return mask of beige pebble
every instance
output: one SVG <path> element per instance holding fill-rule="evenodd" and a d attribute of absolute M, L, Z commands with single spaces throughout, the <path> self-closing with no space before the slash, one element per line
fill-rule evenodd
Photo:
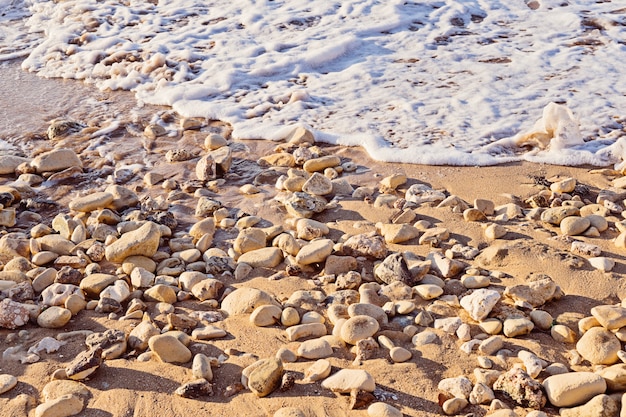
<path fill-rule="evenodd" d="M 283 326 L 288 327 L 300 324 L 300 316 L 298 312 L 295 308 L 291 307 L 287 307 L 282 310 L 280 319 Z"/>
<path fill-rule="evenodd" d="M 574 331 L 568 327 L 564 325 L 556 324 L 551 329 L 551 335 L 555 341 L 565 343 L 576 343 L 576 335 Z"/>
<path fill-rule="evenodd" d="M 306 369 L 304 373 L 305 380 L 311 382 L 315 382 L 324 379 L 330 375 L 331 369 L 331 365 L 329 361 L 325 359 L 319 359 Z"/>
<path fill-rule="evenodd" d="M 255 309 L 250 316 L 250 322 L 257 326 L 262 327 L 271 326 L 275 324 L 280 318 L 283 310 L 279 307 L 274 305 L 262 305 Z"/>
<path fill-rule="evenodd" d="M 405 362 L 411 359 L 412 355 L 412 353 L 408 350 L 402 347 L 397 346 L 390 349 L 389 354 L 392 361 L 396 363 L 400 363 Z"/>
<path fill-rule="evenodd" d="M 83 399 L 73 394 L 66 394 L 56 398 L 45 402 L 36 407 L 35 412 L 35 417 L 66 417 L 79 414 L 83 410 L 84 404 Z"/>
<path fill-rule="evenodd" d="M 374 402 L 369 406 L 367 410 L 368 416 L 373 417 L 402 417 L 403 415 L 401 411 L 394 407 L 388 404 L 381 402 Z"/>

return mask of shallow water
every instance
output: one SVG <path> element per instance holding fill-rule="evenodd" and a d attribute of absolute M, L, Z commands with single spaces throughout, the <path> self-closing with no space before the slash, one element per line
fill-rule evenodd
<path fill-rule="evenodd" d="M 233 0 L 229 1 L 163 0 L 158 2 L 75 0 L 62 1 L 2 0 L 12 11 L 3 17 L 5 41 L 0 41 L 0 59 L 23 56 L 23 68 L 43 76 L 82 79 L 101 89 L 131 89 L 142 102 L 172 106 L 179 114 L 221 120 L 233 124 L 235 138 L 279 139 L 297 123 L 313 128 L 319 141 L 364 146 L 373 158 L 384 161 L 435 164 L 486 165 L 522 159 L 566 165 L 618 163 L 624 158 L 623 144 L 609 148 L 625 133 L 626 79 L 620 76 L 626 45 L 626 10 L 616 2 L 576 1 L 441 0 L 416 2 L 398 1 L 263 1 Z M 523 149 L 485 145 L 529 131 L 551 101 L 569 106 L 578 120 L 585 144 L 559 152 L 527 152 Z"/>

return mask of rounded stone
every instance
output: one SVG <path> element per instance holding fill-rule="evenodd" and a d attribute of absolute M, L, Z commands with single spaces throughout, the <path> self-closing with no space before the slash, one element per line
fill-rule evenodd
<path fill-rule="evenodd" d="M 552 325 L 554 320 L 551 314 L 545 311 L 541 310 L 534 310 L 530 312 L 530 317 L 533 322 L 538 328 L 542 330 L 546 330 L 550 329 Z"/>
<path fill-rule="evenodd" d="M 606 380 L 601 376 L 591 372 L 570 372 L 567 373 L 550 376 L 544 380 L 542 384 L 548 399 L 551 404 L 557 407 L 570 407 L 585 403 L 598 394 L 603 394 L 607 388 Z"/>
<path fill-rule="evenodd" d="M 370 392 L 373 392 L 376 388 L 374 379 L 367 371 L 359 369 L 342 369 L 322 381 L 321 386 L 334 392 L 344 393 L 348 393 L 354 390 L 362 390 Z"/>
<path fill-rule="evenodd" d="M 559 226 L 563 235 L 568 236 L 574 236 L 579 235 L 585 232 L 589 227 L 591 223 L 589 219 L 585 217 L 569 216 L 571 217 L 565 217 L 561 222 Z"/>
<path fill-rule="evenodd" d="M 380 328 L 378 321 L 370 316 L 360 315 L 349 318 L 341 327 L 340 337 L 347 343 L 354 345 L 360 340 L 373 336 Z"/>
<path fill-rule="evenodd" d="M 524 335 L 528 334 L 533 330 L 534 326 L 533 322 L 526 318 L 514 318 L 510 319 L 505 319 L 503 326 L 503 333 L 508 337 L 515 337 Z"/>
<path fill-rule="evenodd" d="M 52 306 L 43 311 L 37 318 L 37 322 L 40 327 L 53 329 L 56 328 L 60 328 L 64 326 L 68 323 L 72 316 L 72 312 L 68 309 L 62 307 L 56 306 Z"/>
<path fill-rule="evenodd" d="M 282 325 L 288 327 L 300 324 L 300 316 L 298 312 L 295 308 L 291 307 L 286 307 L 282 311 L 280 319 Z"/>
<path fill-rule="evenodd" d="M 170 363 L 184 363 L 189 362 L 192 358 L 192 352 L 173 334 L 164 333 L 166 334 L 158 335 L 151 337 L 148 343 L 151 351 L 157 355 L 163 362 Z"/>
<path fill-rule="evenodd" d="M 404 348 L 396 346 L 397 347 L 392 347 L 389 352 L 390 357 L 394 363 L 400 363 L 405 362 L 411 359 L 412 355 L 412 353 L 408 350 Z"/>
<path fill-rule="evenodd" d="M 281 308 L 275 305 L 263 305 L 258 307 L 254 310 L 250 316 L 250 322 L 256 326 L 261 327 L 272 326 L 281 318 L 282 310 Z"/>
<path fill-rule="evenodd" d="M 83 410 L 84 402 L 80 397 L 72 394 L 66 394 L 57 398 L 45 402 L 36 407 L 35 412 L 35 417 L 67 417 L 79 414 Z"/>
<path fill-rule="evenodd" d="M 333 354 L 333 350 L 328 341 L 323 338 L 316 338 L 318 339 L 313 339 L 302 342 L 298 348 L 297 352 L 298 356 L 307 359 L 320 359 L 325 358 Z"/>
<path fill-rule="evenodd" d="M 325 359 L 319 359 L 308 368 L 305 370 L 304 375 L 306 381 L 311 382 L 315 382 L 328 377 L 330 374 L 332 368 L 330 362 Z"/>
<path fill-rule="evenodd" d="M 616 363 L 619 359 L 617 353 L 621 348 L 621 344 L 618 338 L 611 332 L 601 327 L 592 327 L 581 337 L 576 345 L 576 350 L 588 361 L 595 365 L 601 364 L 604 365 L 610 365 Z"/>
<path fill-rule="evenodd" d="M 403 415 L 401 411 L 394 407 L 388 404 L 381 402 L 375 402 L 370 405 L 367 410 L 368 416 L 373 417 L 402 417 Z"/>
<path fill-rule="evenodd" d="M 225 297 L 221 304 L 221 309 L 227 312 L 229 315 L 248 314 L 252 313 L 256 308 L 262 305 L 279 305 L 269 293 L 258 289 L 247 287 L 243 287 L 235 290 Z"/>
<path fill-rule="evenodd" d="M 3 394 L 14 388 L 16 386 L 18 381 L 16 377 L 12 375 L 8 374 L 1 374 L 0 377 L 0 394 Z"/>

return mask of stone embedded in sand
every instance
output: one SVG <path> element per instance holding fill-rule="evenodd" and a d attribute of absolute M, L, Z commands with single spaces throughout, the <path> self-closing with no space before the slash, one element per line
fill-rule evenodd
<path fill-rule="evenodd" d="M 82 212 L 89 212 L 107 207 L 114 200 L 114 196 L 110 193 L 106 192 L 96 192 L 85 196 L 73 199 L 69 204 L 70 211 L 71 210 Z"/>
<path fill-rule="evenodd" d="M 493 308 L 500 299 L 500 295 L 496 290 L 483 289 L 476 290 L 470 294 L 461 298 L 460 302 L 461 306 L 465 309 L 474 320 L 481 321 L 487 318 Z"/>
<path fill-rule="evenodd" d="M 481 211 L 475 208 L 469 208 L 465 210 L 464 209 L 463 214 L 464 220 L 468 222 L 475 222 L 488 220 L 485 214 Z"/>
<path fill-rule="evenodd" d="M 296 262 L 301 265 L 307 265 L 315 263 L 321 263 L 325 261 L 328 256 L 332 253 L 334 242 L 329 239 L 320 239 L 310 242 L 302 247 L 296 256 Z"/>
<path fill-rule="evenodd" d="M 41 154 L 31 161 L 31 166 L 39 173 L 59 171 L 72 167 L 82 167 L 82 163 L 76 153 L 70 149 L 55 149 Z"/>
<path fill-rule="evenodd" d="M 321 384 L 323 388 L 328 389 L 334 392 L 343 393 L 348 393 L 353 390 L 363 390 L 369 392 L 373 392 L 376 388 L 374 379 L 366 370 L 352 369 L 342 369 L 324 380 Z"/>
<path fill-rule="evenodd" d="M 52 306 L 41 312 L 37 318 L 37 323 L 40 327 L 53 329 L 63 327 L 68 323 L 72 316 L 71 311 L 65 308 L 60 307 L 56 306 Z"/>
<path fill-rule="evenodd" d="M 381 192 L 389 192 L 394 191 L 401 185 L 405 184 L 407 181 L 406 175 L 402 174 L 393 174 L 386 177 L 381 180 L 380 183 Z"/>
<path fill-rule="evenodd" d="M 41 391 L 41 395 L 44 401 L 45 402 L 57 398 L 61 396 L 70 394 L 85 399 L 89 397 L 90 393 L 89 389 L 81 382 L 70 380 L 52 380 L 45 385 Z"/>
<path fill-rule="evenodd" d="M 66 394 L 57 398 L 49 400 L 37 406 L 35 410 L 35 417 L 67 417 L 79 414 L 84 409 L 84 400 L 77 396 L 72 394 Z"/>
<path fill-rule="evenodd" d="M 554 340 L 558 342 L 565 343 L 572 343 L 576 342 L 576 334 L 573 330 L 568 327 L 564 325 L 557 324 L 552 326 L 550 330 L 551 335 Z"/>
<path fill-rule="evenodd" d="M 344 256 L 330 255 L 326 258 L 324 270 L 324 273 L 330 275 L 338 275 L 352 271 L 357 270 L 357 261 L 355 257 L 349 256 Z"/>
<path fill-rule="evenodd" d="M 163 362 L 170 363 L 184 363 L 189 362 L 192 358 L 192 353 L 175 335 L 166 333 L 165 334 L 157 335 L 150 338 L 148 343 L 151 351 L 155 353 Z"/>
<path fill-rule="evenodd" d="M 340 335 L 341 339 L 347 343 L 354 345 L 361 339 L 365 339 L 374 335 L 379 330 L 380 326 L 377 320 L 372 317 L 364 315 L 360 315 L 352 317 L 345 322 L 341 327 Z"/>
<path fill-rule="evenodd" d="M 621 344 L 619 340 L 614 334 L 602 327 L 593 327 L 583 334 L 576 345 L 576 349 L 583 357 L 594 365 L 599 364 L 610 365 L 616 363 L 619 359 L 617 354 L 621 349 Z"/>
<path fill-rule="evenodd" d="M 494 335 L 482 341 L 478 347 L 478 351 L 486 355 L 493 355 L 504 346 L 504 342 L 502 337 L 498 335 Z"/>
<path fill-rule="evenodd" d="M 503 237 L 507 234 L 508 230 L 504 226 L 497 224 L 493 223 L 488 226 L 484 229 L 484 234 L 487 239 L 492 240 L 498 239 Z"/>
<path fill-rule="evenodd" d="M 135 255 L 141 255 L 150 257 L 154 255 L 158 248 L 161 235 L 160 227 L 155 223 L 151 222 L 147 222 L 136 230 L 124 233 L 118 240 L 107 246 L 105 252 L 107 260 L 120 263 L 127 257 Z"/>
<path fill-rule="evenodd" d="M 376 259 L 383 259 L 387 254 L 387 248 L 384 240 L 382 236 L 371 233 L 372 234 L 360 234 L 349 237 L 343 245 L 343 251 L 346 255 L 355 256 L 353 257 L 363 256 Z"/>
<path fill-rule="evenodd" d="M 279 306 L 272 296 L 266 292 L 261 290 L 249 287 L 243 287 L 235 290 L 225 297 L 221 304 L 221 309 L 227 312 L 230 316 L 240 314 L 248 314 L 253 313 L 254 309 L 262 305 L 274 305 Z"/>
<path fill-rule="evenodd" d="M 609 330 L 615 330 L 620 328 L 626 326 L 626 308 L 620 306 L 606 305 L 601 305 L 592 308 L 591 313 L 598 321 L 602 326 Z"/>
<path fill-rule="evenodd" d="M 227 141 L 222 135 L 214 133 L 212 133 L 207 136 L 204 141 L 204 145 L 205 149 L 210 150 L 215 150 L 227 145 Z"/>
<path fill-rule="evenodd" d="M 247 377 L 247 385 L 249 389 L 259 397 L 264 397 L 268 395 L 279 387 L 281 382 L 284 370 L 282 362 L 276 358 L 269 358 L 265 359 L 262 359 L 251 365 L 249 368 L 253 368 Z"/>
<path fill-rule="evenodd" d="M 607 387 L 605 379 L 601 376 L 595 373 L 589 372 L 570 372 L 551 376 L 544 380 L 542 385 L 551 404 L 557 407 L 570 407 L 582 404 L 586 402 L 597 395 L 602 394 L 606 391 Z"/>
<path fill-rule="evenodd" d="M 205 235 L 213 236 L 215 232 L 215 221 L 213 217 L 208 217 L 197 222 L 191 227 L 189 231 L 189 235 L 193 237 L 195 241 L 201 238 Z"/>
<path fill-rule="evenodd" d="M 403 415 L 401 411 L 394 407 L 388 404 L 381 402 L 375 402 L 368 407 L 367 412 L 369 417 L 402 417 Z"/>
<path fill-rule="evenodd" d="M 15 329 L 28 323 L 30 316 L 29 310 L 23 305 L 8 298 L 4 298 L 0 303 L 0 328 Z"/>
<path fill-rule="evenodd" d="M 313 195 L 320 196 L 326 195 L 332 193 L 333 187 L 331 180 L 318 172 L 314 172 L 304 183 L 302 187 L 302 191 Z"/>
<path fill-rule="evenodd" d="M 130 348 L 142 351 L 148 348 L 148 342 L 150 339 L 152 337 L 160 334 L 160 330 L 155 325 L 148 321 L 141 321 L 130 333 L 128 339 L 128 344 Z"/>
<path fill-rule="evenodd" d="M 494 391 L 501 391 L 505 393 L 518 404 L 524 407 L 539 409 L 545 405 L 546 399 L 543 393 L 541 385 L 535 380 L 530 377 L 525 371 L 520 368 L 514 368 L 501 375 L 496 381 L 493 386 Z"/>
<path fill-rule="evenodd" d="M 605 257 L 593 257 L 586 259 L 592 267 L 602 272 L 609 272 L 613 269 L 615 265 L 615 261 L 613 259 Z"/>

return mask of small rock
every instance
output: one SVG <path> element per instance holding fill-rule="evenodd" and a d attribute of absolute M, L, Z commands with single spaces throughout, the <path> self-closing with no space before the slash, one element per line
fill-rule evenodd
<path fill-rule="evenodd" d="M 403 415 L 401 411 L 394 407 L 388 404 L 381 402 L 375 402 L 369 406 L 367 410 L 368 416 L 373 417 L 402 417 Z"/>
<path fill-rule="evenodd" d="M 192 354 L 188 348 L 175 336 L 171 334 L 166 333 L 161 335 L 157 335 L 150 338 L 148 343 L 151 351 L 155 353 L 163 362 L 170 363 L 184 363 L 189 362 L 192 358 Z"/>
<path fill-rule="evenodd" d="M 599 417 L 616 417 L 619 411 L 619 406 L 617 401 L 609 395 L 602 394 L 595 397 L 585 404 L 580 406 L 568 409 L 560 409 L 560 416 L 565 417 L 586 417 L 590 416 Z"/>
<path fill-rule="evenodd" d="M 43 311 L 37 318 L 37 323 L 40 327 L 53 329 L 60 328 L 64 326 L 68 323 L 72 316 L 72 312 L 68 309 L 56 306 L 52 306 Z"/>
<path fill-rule="evenodd" d="M 483 289 L 476 290 L 470 294 L 461 298 L 460 302 L 461 306 L 465 309 L 474 320 L 481 321 L 487 317 L 493 308 L 500 299 L 500 295 L 496 290 Z"/>
<path fill-rule="evenodd" d="M 341 338 L 347 343 L 354 345 L 360 340 L 373 336 L 380 328 L 379 324 L 373 317 L 362 315 L 352 317 L 345 322 L 341 327 Z"/>
<path fill-rule="evenodd" d="M 221 309 L 227 312 L 231 316 L 239 314 L 248 314 L 253 313 L 254 309 L 262 305 L 268 305 L 272 304 L 278 306 L 279 305 L 270 294 L 258 289 L 247 287 L 243 287 L 235 290 L 225 297 L 221 304 Z"/>
<path fill-rule="evenodd" d="M 329 361 L 325 359 L 318 359 L 315 363 L 305 370 L 304 374 L 305 380 L 311 382 L 315 382 L 328 377 L 331 371 L 331 365 Z"/>
<path fill-rule="evenodd" d="M 616 353 L 621 350 L 621 344 L 619 340 L 614 334 L 602 327 L 594 327 L 585 332 L 576 344 L 576 350 L 587 360 L 593 364 L 601 364 L 610 365 L 616 363 L 619 359 Z"/>
<path fill-rule="evenodd" d="M 324 380 L 321 384 L 323 388 L 328 389 L 334 392 L 343 393 L 348 393 L 354 390 L 363 390 L 369 392 L 373 392 L 376 388 L 374 379 L 367 371 L 358 369 L 342 369 Z"/>
<path fill-rule="evenodd" d="M 263 359 L 252 365 L 253 369 L 248 376 L 248 387 L 259 397 L 264 397 L 268 395 L 280 386 L 284 370 L 282 363 L 279 359 L 273 358 L 266 359 Z"/>
<path fill-rule="evenodd" d="M 12 375 L 6 374 L 0 374 L 0 395 L 5 393 L 12 389 L 16 386 L 18 381 L 17 378 Z"/>
<path fill-rule="evenodd" d="M 35 417 L 67 417 L 79 414 L 84 409 L 84 400 L 77 396 L 70 394 L 66 394 L 56 398 L 45 402 L 36 407 L 35 412 Z"/>
<path fill-rule="evenodd" d="M 589 227 L 591 223 L 589 219 L 585 217 L 580 217 L 573 216 L 569 217 L 566 217 L 561 221 L 560 226 L 561 231 L 564 236 L 574 236 L 579 235 L 585 232 Z"/>
<path fill-rule="evenodd" d="M 82 167 L 82 163 L 76 153 L 70 149 L 58 148 L 41 154 L 31 161 L 31 166 L 36 169 L 36 173 L 52 172 L 61 171 L 68 168 L 75 167 Z"/>
<path fill-rule="evenodd" d="M 443 403 L 442 408 L 443 412 L 447 415 L 455 415 L 460 413 L 469 403 L 465 398 L 452 398 L 447 400 Z"/>
<path fill-rule="evenodd" d="M 526 318 L 506 318 L 503 324 L 503 333 L 508 337 L 515 337 L 524 335 L 528 334 L 532 331 L 534 327 L 534 323 L 530 320 Z"/>

